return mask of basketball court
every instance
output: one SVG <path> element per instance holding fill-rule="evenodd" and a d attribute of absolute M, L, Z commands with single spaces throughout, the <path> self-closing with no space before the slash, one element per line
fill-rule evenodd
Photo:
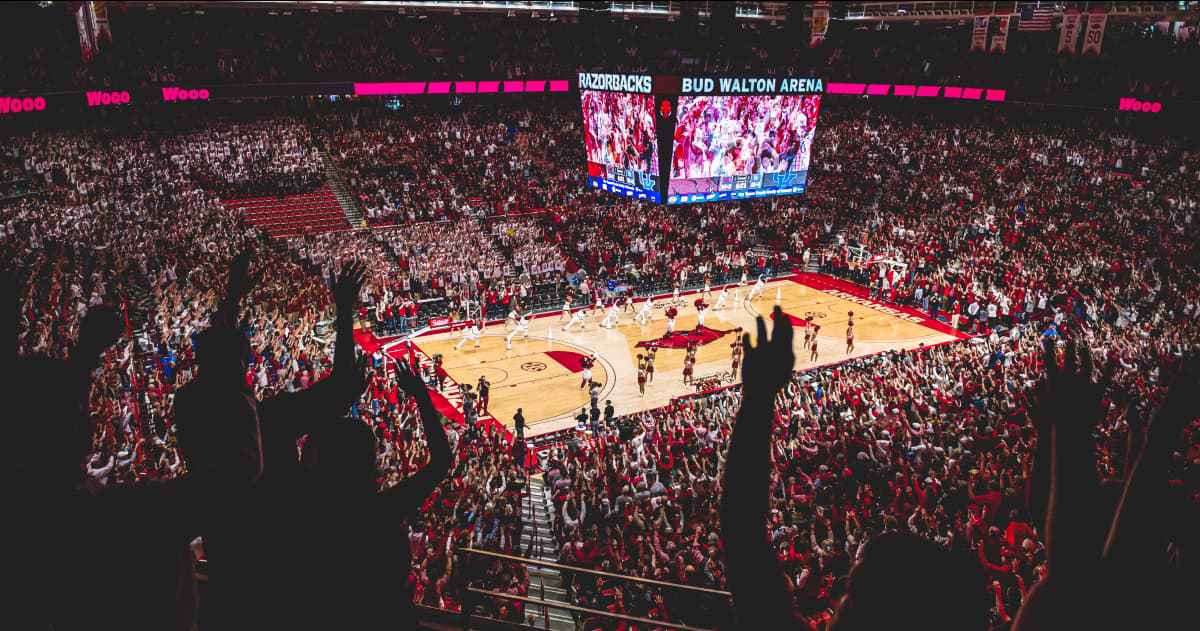
<path fill-rule="evenodd" d="M 671 296 L 658 296 L 651 321 L 643 326 L 634 321 L 634 311 L 622 312 L 619 324 L 611 329 L 600 327 L 601 312 L 585 320 L 584 327 L 564 332 L 560 312 L 529 320 L 529 338 L 514 337 L 511 351 L 504 344 L 511 325 L 493 322 L 483 333 L 478 349 L 469 341 L 458 351 L 453 348 L 461 340 L 462 332 L 430 334 L 415 339 L 418 350 L 429 358 L 441 353 L 448 376 L 457 384 L 476 384 L 482 375 L 492 384 L 488 413 L 509 428 L 517 408 L 522 408 L 531 436 L 572 426 L 576 415 L 590 403 L 587 388 L 582 386 L 582 359 L 593 353 L 597 356 L 591 379 L 601 384 L 600 406 L 610 399 L 619 415 L 665 406 L 674 398 L 698 391 L 681 380 L 685 349 L 667 347 L 665 309 Z M 760 297 L 747 301 L 749 286 L 741 288 L 736 304 L 732 286 L 724 309 L 709 308 L 697 351 L 694 378 L 712 388 L 737 382 L 731 375 L 731 346 L 737 338 L 736 327 L 753 332 L 757 315 L 768 316 L 777 303 L 798 326 L 796 333 L 796 370 L 825 365 L 880 352 L 946 343 L 964 337 L 922 313 L 869 301 L 860 287 L 821 275 L 803 274 L 769 283 Z M 659 340 L 653 379 L 642 396 L 637 383 L 637 355 L 647 350 L 637 344 Z M 699 320 L 694 304 L 699 294 L 681 295 L 675 335 L 695 330 Z M 802 323 L 810 318 L 817 329 L 818 358 L 813 361 L 810 350 L 800 348 L 805 337 Z M 850 354 L 846 352 L 846 324 L 853 311 L 856 348 Z M 705 302 L 716 304 L 717 287 Z M 462 398 L 456 394 L 447 398 L 458 406 Z"/>

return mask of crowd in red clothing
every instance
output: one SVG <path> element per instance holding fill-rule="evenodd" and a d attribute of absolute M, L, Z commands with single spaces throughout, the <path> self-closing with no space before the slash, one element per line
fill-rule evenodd
<path fill-rule="evenodd" d="M 271 163 L 313 170 L 313 141 L 297 121 L 284 119 L 190 130 L 190 147 L 140 130 L 37 132 L 12 139 L 21 173 L 48 192 L 0 201 L 3 262 L 24 278 L 17 352 L 64 357 L 89 306 L 112 303 L 124 314 L 126 333 L 104 357 L 89 401 L 99 422 L 86 468 L 96 486 L 186 476 L 174 429 L 174 393 L 195 378 L 194 336 L 208 325 L 229 259 L 249 243 L 262 243 L 252 267 L 261 278 L 243 314 L 251 346 L 245 384 L 256 397 L 303 390 L 332 372 L 332 303 L 326 279 L 357 257 L 370 267 L 360 303 L 409 318 L 420 295 L 453 301 L 467 292 L 501 306 L 540 281 L 566 282 L 569 271 L 644 287 L 685 285 L 793 264 L 807 251 L 831 272 L 864 283 L 882 300 L 916 306 L 980 336 L 971 342 L 863 359 L 795 376 L 775 404 L 770 536 L 790 579 L 795 610 L 818 629 L 842 594 L 858 549 L 874 534 L 896 530 L 915 532 L 946 548 L 970 551 L 994 580 L 994 622 L 1009 620 L 1041 573 L 1043 532 L 1036 503 L 1028 500 L 1031 460 L 1040 447 L 1028 416 L 1030 388 L 1041 375 L 1040 341 L 1048 336 L 1087 340 L 1113 384 L 1104 422 L 1097 428 L 1098 468 L 1107 480 L 1125 475 L 1133 402 L 1149 410 L 1162 397 L 1160 378 L 1197 339 L 1196 218 L 1200 165 L 1184 141 L 1002 117 L 931 123 L 926 116 L 856 107 L 827 111 L 819 127 L 808 196 L 767 202 L 647 208 L 580 191 L 577 129 L 564 124 L 574 109 L 488 115 L 481 110 L 446 119 L 334 111 L 346 131 L 330 149 L 358 191 L 384 183 L 369 171 L 373 162 L 440 169 L 410 204 L 390 178 L 376 200 L 404 225 L 269 243 L 216 199 L 224 185 L 274 181 L 274 167 L 260 170 L 259 147 L 272 145 Z M 717 508 L 724 454 L 740 395 L 729 391 L 618 419 L 612 427 L 551 454 L 545 469 L 563 562 L 709 587 L 725 586 L 725 561 Z M 415 563 L 408 579 L 419 602 L 455 608 L 465 580 L 452 551 L 467 544 L 517 551 L 524 472 L 502 436 L 454 428 L 455 465 L 408 533 Z M 370 384 L 352 412 L 380 437 L 380 484 L 394 486 L 427 460 L 414 411 L 380 355 L 371 357 Z M 721 612 L 720 604 L 578 578 L 570 587 L 578 602 L 609 610 L 697 622 Z M 1190 443 L 1171 464 L 1177 487 L 1195 503 L 1198 485 L 1194 428 Z M 496 564 L 486 570 L 490 584 L 522 594 L 529 580 L 520 566 Z M 554 202 L 555 209 L 534 219 L 490 219 L 473 206 L 475 196 L 491 209 L 517 211 Z M 497 616 L 520 621 L 523 609 L 497 602 L 487 604 Z M 477 154 L 467 161 L 445 145 L 460 141 Z"/>
<path fill-rule="evenodd" d="M 555 102 L 504 108 L 463 107 L 446 110 L 410 106 L 414 111 L 392 112 L 375 108 L 338 110 L 321 121 L 326 127 L 330 152 L 365 210 L 368 222 L 374 225 L 405 224 L 473 216 L 524 213 L 572 201 L 579 192 L 580 172 L 565 166 L 577 162 L 579 127 L 575 113 Z"/>

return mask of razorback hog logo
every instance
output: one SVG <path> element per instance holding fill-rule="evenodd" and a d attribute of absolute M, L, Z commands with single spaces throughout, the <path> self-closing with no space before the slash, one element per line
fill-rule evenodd
<path fill-rule="evenodd" d="M 37 97 L 0 97 L 0 114 L 19 113 L 24 112 L 41 111 L 45 110 L 46 104 L 44 97 L 39 96 Z"/>
<path fill-rule="evenodd" d="M 162 92 L 163 100 L 168 102 L 192 100 L 208 100 L 210 95 L 208 89 L 187 89 L 176 87 L 163 87 Z"/>
<path fill-rule="evenodd" d="M 128 91 L 89 91 L 85 93 L 88 107 L 95 107 L 119 104 L 126 104 L 130 103 L 130 95 Z"/>

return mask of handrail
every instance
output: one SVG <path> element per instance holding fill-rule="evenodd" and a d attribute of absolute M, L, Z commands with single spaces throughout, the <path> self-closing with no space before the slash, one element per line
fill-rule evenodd
<path fill-rule="evenodd" d="M 707 628 L 690 626 L 680 623 L 676 623 L 616 613 L 552 601 L 541 600 L 473 587 L 468 587 L 467 591 L 479 595 L 522 602 L 529 604 L 546 606 L 613 619 L 660 627 L 664 627 L 684 631 L 712 631 Z"/>
<path fill-rule="evenodd" d="M 581 573 L 634 582 L 661 587 L 702 593 L 729 598 L 733 595 L 729 591 L 688 585 L 595 570 L 535 559 L 520 557 L 497 552 L 470 547 L 459 548 L 458 552 L 491 557 L 509 561 L 564 571 Z"/>

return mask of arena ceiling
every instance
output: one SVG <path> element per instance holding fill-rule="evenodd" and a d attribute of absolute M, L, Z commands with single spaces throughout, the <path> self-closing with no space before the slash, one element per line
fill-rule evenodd
<path fill-rule="evenodd" d="M 258 9 L 283 15 L 299 12 L 389 11 L 417 16 L 433 13 L 504 13 L 508 15 L 550 19 L 571 19 L 586 11 L 607 11 L 616 16 L 676 20 L 688 9 L 696 8 L 700 19 L 711 18 L 713 2 L 630 1 L 592 2 L 546 1 L 309 1 L 279 2 L 257 1 L 185 2 L 128 2 L 127 5 L 152 10 L 162 9 L 201 12 L 211 9 L 231 8 Z M 984 9 L 990 14 L 1019 11 L 1024 6 L 1052 6 L 1057 14 L 1067 7 L 1067 2 L 926 1 L 922 2 L 832 2 L 831 19 L 851 21 L 931 21 L 968 19 Z M 1200 10 L 1200 2 L 1074 2 L 1068 4 L 1086 11 L 1094 6 L 1102 6 L 1113 16 L 1179 16 Z M 811 3 L 779 2 L 736 2 L 735 17 L 742 20 L 785 21 L 796 7 L 801 7 L 805 21 L 809 18 Z"/>

